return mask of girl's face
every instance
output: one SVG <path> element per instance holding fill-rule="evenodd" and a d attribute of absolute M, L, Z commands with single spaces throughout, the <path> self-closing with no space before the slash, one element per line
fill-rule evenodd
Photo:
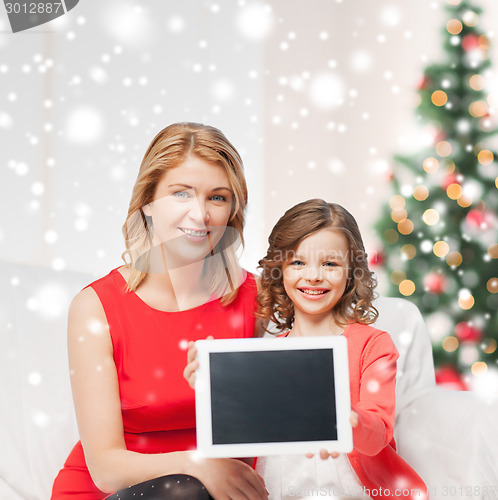
<path fill-rule="evenodd" d="M 328 316 L 343 295 L 346 287 L 349 269 L 349 252 L 347 240 L 340 232 L 330 229 L 323 229 L 305 238 L 297 247 L 291 259 L 286 262 L 283 267 L 283 282 L 286 293 L 293 302 L 296 316 L 302 315 L 311 316 L 318 320 L 320 316 Z"/>
<path fill-rule="evenodd" d="M 144 208 L 144 213 L 152 217 L 154 246 L 163 243 L 168 256 L 172 258 L 173 265 L 203 260 L 221 239 L 228 223 L 231 211 L 233 195 L 227 174 L 222 166 L 207 162 L 195 156 L 188 156 L 185 161 L 178 166 L 167 171 L 157 186 L 154 201 Z"/>

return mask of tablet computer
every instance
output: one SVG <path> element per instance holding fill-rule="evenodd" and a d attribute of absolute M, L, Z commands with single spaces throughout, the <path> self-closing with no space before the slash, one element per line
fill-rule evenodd
<path fill-rule="evenodd" d="M 278 454 L 315 453 L 324 448 L 330 451 L 347 452 L 352 451 L 352 428 L 349 420 L 351 411 L 347 348 L 347 339 L 339 335 L 326 337 L 272 338 L 203 340 L 196 342 L 199 364 L 195 385 L 197 440 L 197 448 L 200 455 L 206 457 L 248 457 Z"/>

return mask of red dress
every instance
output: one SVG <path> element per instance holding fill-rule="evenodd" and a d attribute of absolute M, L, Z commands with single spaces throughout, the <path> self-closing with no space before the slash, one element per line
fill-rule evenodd
<path fill-rule="evenodd" d="M 182 376 L 186 363 L 186 348 L 188 341 L 202 339 L 210 335 L 216 338 L 236 338 L 253 337 L 255 328 L 256 284 L 253 274 L 247 273 L 235 300 L 225 307 L 217 299 L 193 309 L 177 312 L 165 312 L 150 307 L 136 293 L 126 291 L 126 281 L 116 268 L 106 276 L 89 285 L 95 290 L 103 306 L 109 326 L 114 352 L 114 360 L 118 375 L 125 441 L 128 450 L 144 453 L 162 453 L 195 449 L 196 441 L 194 392 Z M 79 499 L 84 500 L 100 500 L 109 495 L 98 490 L 91 478 L 86 465 L 81 442 L 77 442 L 54 482 L 51 500 Z"/>

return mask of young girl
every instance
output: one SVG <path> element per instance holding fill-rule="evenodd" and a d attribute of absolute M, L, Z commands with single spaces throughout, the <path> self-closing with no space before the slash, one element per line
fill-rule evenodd
<path fill-rule="evenodd" d="M 413 469 L 396 453 L 393 432 L 395 412 L 395 384 L 397 352 L 389 334 L 371 327 L 378 314 L 372 303 L 376 281 L 368 266 L 361 236 L 356 222 L 352 215 L 341 206 L 318 199 L 314 199 L 299 204 L 288 210 L 275 226 L 270 236 L 267 255 L 259 262 L 262 273 L 260 290 L 257 297 L 259 317 L 270 318 L 282 333 L 280 337 L 344 335 L 348 342 L 348 349 L 354 450 L 346 455 L 322 450 L 319 457 L 287 456 L 273 456 L 258 458 L 255 468 L 264 478 L 271 499 L 305 498 L 311 496 L 374 498 L 426 498 L 427 487 Z M 326 460 L 330 455 L 335 460 Z"/>

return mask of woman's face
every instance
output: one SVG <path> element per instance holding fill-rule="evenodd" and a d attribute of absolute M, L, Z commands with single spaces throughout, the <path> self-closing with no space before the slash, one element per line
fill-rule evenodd
<path fill-rule="evenodd" d="M 144 213 L 152 217 L 154 246 L 162 244 L 169 259 L 168 264 L 174 267 L 201 260 L 209 254 L 223 236 L 231 213 L 233 195 L 227 174 L 222 166 L 206 162 L 198 157 L 190 155 L 177 167 L 167 170 L 157 187 L 153 202 L 144 207 Z"/>

